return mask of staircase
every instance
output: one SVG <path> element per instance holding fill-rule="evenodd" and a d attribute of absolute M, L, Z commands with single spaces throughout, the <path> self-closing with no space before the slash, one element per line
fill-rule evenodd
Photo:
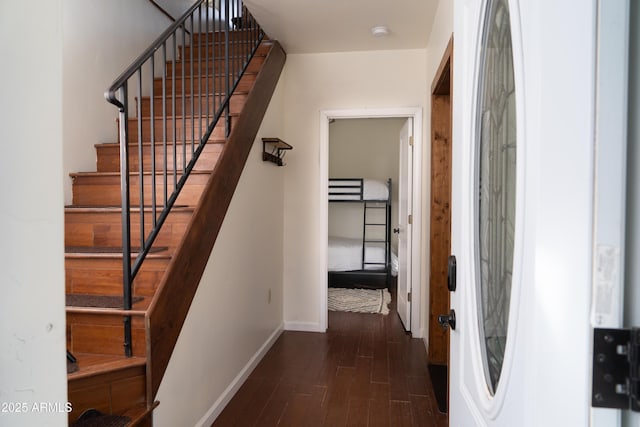
<path fill-rule="evenodd" d="M 201 100 L 214 112 L 217 100 L 203 92 L 221 92 L 218 82 L 226 69 L 214 52 L 225 46 L 225 34 L 217 30 L 192 35 L 190 45 L 179 47 L 179 58 L 166 61 L 166 77 L 153 79 L 155 96 L 136 96 L 134 115 L 125 116 L 131 131 L 128 140 L 129 179 L 131 207 L 123 217 L 121 177 L 121 141 L 96 145 L 97 166 L 95 172 L 72 173 L 74 202 L 65 209 L 67 348 L 76 359 L 68 375 L 68 398 L 72 405 L 69 422 L 83 425 L 152 425 L 152 411 L 159 403 L 154 399 L 243 167 L 284 64 L 285 55 L 279 43 L 262 38 L 230 98 L 227 121 L 223 115 L 216 124 L 132 282 L 130 310 L 123 295 L 123 255 L 123 218 L 130 218 L 132 242 L 147 239 L 159 214 L 156 204 L 163 205 L 183 174 L 187 158 L 194 150 L 193 140 L 206 133 L 208 123 Z M 167 151 L 149 135 L 162 135 L 166 128 L 167 139 L 176 142 Z M 246 28 L 228 31 L 230 42 L 248 37 Z M 100 414 L 88 421 L 78 420 L 82 414 L 91 409 L 98 410 Z M 130 350 L 125 351 L 124 344 L 128 339 L 124 323 L 130 323 Z M 141 249 L 131 243 L 131 263 Z M 122 424 L 100 424 L 99 417 Z M 168 173 L 163 176 L 154 165 L 161 165 Z M 164 120 L 158 117 L 161 110 L 166 113 Z"/>

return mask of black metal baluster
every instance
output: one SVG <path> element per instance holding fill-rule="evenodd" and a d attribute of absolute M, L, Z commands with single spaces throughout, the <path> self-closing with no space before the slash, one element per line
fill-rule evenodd
<path fill-rule="evenodd" d="M 142 97 L 143 93 L 142 88 L 142 68 L 139 68 L 137 74 L 138 97 L 137 110 L 138 138 L 138 151 L 139 199 L 140 219 L 139 217 L 140 231 L 140 247 L 144 248 L 145 233 L 144 214 L 144 177 L 143 154 L 143 131 L 142 108 Z M 154 127 L 153 118 L 150 119 L 151 127 Z"/>
<path fill-rule="evenodd" d="M 225 96 L 225 100 L 229 98 L 230 86 L 229 82 L 230 74 L 230 45 L 229 16 L 229 0 L 223 0 L 226 2 L 225 9 L 225 54 L 225 68 L 224 72 L 225 78 L 224 80 L 225 84 L 224 92 Z M 230 132 L 229 119 L 229 112 L 228 108 L 225 108 L 225 139 L 229 137 Z"/>
<path fill-rule="evenodd" d="M 181 170 L 183 174 L 186 169 L 186 154 L 187 142 L 186 99 L 187 90 L 186 89 L 186 71 L 185 54 L 184 49 L 186 49 L 185 27 L 181 25 L 182 35 L 182 53 L 181 57 L 182 71 L 182 95 L 181 99 L 182 113 L 183 133 L 182 146 L 182 166 Z"/>
<path fill-rule="evenodd" d="M 121 108 L 119 113 L 120 127 L 120 160 L 121 182 L 122 224 L 123 266 L 123 307 L 126 311 L 131 308 L 131 286 L 133 278 L 131 274 L 130 214 L 129 149 L 128 145 L 129 141 L 128 134 L 128 97 L 127 82 L 125 81 L 119 90 L 121 103 Z M 131 338 L 131 319 L 128 315 L 123 319 L 124 325 L 124 351 L 126 357 L 131 357 L 132 353 Z"/>
<path fill-rule="evenodd" d="M 156 190 L 157 186 L 156 181 L 156 170 L 155 147 L 155 90 L 154 86 L 155 80 L 155 55 L 152 55 L 150 62 L 150 116 L 151 120 L 150 137 L 150 151 L 151 173 L 151 186 L 152 190 L 151 195 L 151 212 L 153 229 L 157 226 L 156 195 Z"/>
<path fill-rule="evenodd" d="M 177 140 L 178 142 L 177 133 L 177 128 L 176 99 L 177 92 L 176 83 L 176 64 L 178 60 L 176 33 L 175 30 L 172 35 L 173 57 L 172 65 L 173 63 L 172 84 L 172 115 L 173 131 L 172 136 L 173 174 L 173 191 L 176 191 L 177 185 Z"/>
<path fill-rule="evenodd" d="M 167 100 L 167 95 L 166 84 L 167 78 L 166 74 L 167 62 L 167 53 L 166 42 L 162 44 L 163 50 L 163 70 L 162 87 L 163 97 L 162 95 L 163 103 L 163 117 L 162 115 L 163 123 L 163 172 L 162 170 L 163 178 L 163 205 L 166 209 L 168 198 L 168 151 L 167 144 L 168 146 L 167 117 L 167 110 L 166 106 Z"/>
<path fill-rule="evenodd" d="M 194 80 L 194 48 L 195 50 L 194 41 L 194 19 L 192 14 L 190 17 L 191 42 L 190 43 L 190 76 L 191 110 L 191 125 L 192 129 L 191 136 L 191 157 L 192 159 L 195 150 L 194 143 L 196 135 L 195 128 L 196 117 L 195 112 L 195 103 Z"/>

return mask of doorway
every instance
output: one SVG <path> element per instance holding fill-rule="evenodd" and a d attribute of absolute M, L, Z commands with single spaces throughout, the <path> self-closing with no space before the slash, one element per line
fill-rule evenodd
<path fill-rule="evenodd" d="M 439 409 L 442 412 L 447 412 L 449 347 L 449 328 L 443 328 L 438 321 L 438 316 L 449 312 L 449 290 L 447 286 L 448 266 L 448 258 L 451 251 L 451 218 L 452 120 L 451 97 L 453 38 L 451 38 L 445 51 L 431 87 L 431 173 L 430 186 L 431 190 L 430 213 L 429 312 L 429 337 L 428 352 L 429 368 Z"/>
<path fill-rule="evenodd" d="M 411 268 L 406 272 L 410 284 L 407 291 L 411 293 L 412 302 L 409 308 L 410 316 L 411 332 L 414 337 L 423 337 L 425 331 L 421 328 L 420 297 L 420 263 L 421 207 L 421 159 L 422 153 L 420 136 L 422 131 L 422 110 L 418 108 L 390 108 L 386 109 L 325 110 L 321 111 L 320 124 L 320 182 L 322 187 L 320 204 L 321 220 L 321 232 L 323 236 L 328 236 L 329 230 L 329 206 L 327 189 L 329 180 L 329 128 L 331 122 L 341 119 L 398 118 L 412 119 L 414 133 L 411 183 L 412 213 L 411 211 L 413 225 L 409 231 L 407 238 L 416 243 L 409 256 Z M 326 274 L 328 265 L 328 248 L 324 241 L 319 250 L 319 260 L 321 264 L 323 273 L 320 305 L 321 323 L 326 331 L 328 323 L 327 309 L 328 279 Z"/>

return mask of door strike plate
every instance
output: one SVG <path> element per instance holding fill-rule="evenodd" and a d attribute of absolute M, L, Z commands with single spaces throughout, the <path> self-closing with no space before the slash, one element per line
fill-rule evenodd
<path fill-rule="evenodd" d="M 640 328 L 624 329 L 612 329 L 594 328 L 593 362 L 592 407 L 625 409 L 640 412 Z"/>

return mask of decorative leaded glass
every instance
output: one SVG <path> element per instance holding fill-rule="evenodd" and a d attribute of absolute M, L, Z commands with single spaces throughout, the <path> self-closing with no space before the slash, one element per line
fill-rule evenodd
<path fill-rule="evenodd" d="M 495 393 L 501 374 L 507 337 L 513 264 L 516 190 L 516 121 L 513 58 L 508 0 L 488 0 L 485 18 L 481 50 L 480 77 L 477 123 L 477 212 L 476 255 L 478 262 L 481 345 L 483 350 L 486 379 L 491 393 Z"/>

